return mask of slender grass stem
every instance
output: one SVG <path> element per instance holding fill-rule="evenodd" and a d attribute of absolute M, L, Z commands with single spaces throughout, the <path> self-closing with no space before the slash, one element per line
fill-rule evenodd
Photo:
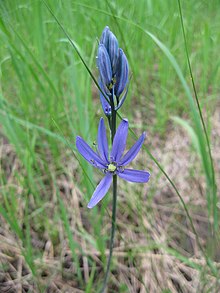
<path fill-rule="evenodd" d="M 215 176 L 214 165 L 211 150 L 210 143 L 208 135 L 203 116 L 201 108 L 199 101 L 195 84 L 191 65 L 189 58 L 189 54 L 187 44 L 185 31 L 183 22 L 183 18 L 181 5 L 180 0 L 177 0 L 179 9 L 181 25 L 182 29 L 183 36 L 185 49 L 188 66 L 192 84 L 196 102 L 199 113 L 199 114 L 204 132 L 207 145 L 210 162 L 211 166 L 212 178 L 211 177 L 212 183 L 213 203 L 213 207 L 214 227 L 214 232 L 217 232 L 218 228 L 218 219 L 217 198 L 217 189 Z"/>

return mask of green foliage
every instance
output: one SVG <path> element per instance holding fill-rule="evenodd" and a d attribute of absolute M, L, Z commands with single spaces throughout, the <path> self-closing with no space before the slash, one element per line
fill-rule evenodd
<path fill-rule="evenodd" d="M 121 110 L 121 116 L 127 116 L 132 122 L 135 116 L 141 117 L 142 129 L 166 139 L 171 117 L 187 131 L 201 162 L 201 172 L 206 178 L 207 209 L 210 233 L 217 233 L 218 229 L 217 191 L 206 139 L 191 85 L 179 13 L 178 2 L 142 0 L 98 1 L 46 1 L 62 27 L 51 14 L 43 1 L 21 0 L 23 1 L 0 1 L 0 136 L 6 140 L 19 162 L 19 166 L 11 170 L 12 184 L 5 168 L 0 167 L 0 213 L 10 231 L 18 240 L 25 263 L 31 272 L 33 281 L 40 288 L 45 285 L 41 279 L 42 267 L 37 260 L 43 260 L 43 251 L 39 251 L 32 243 L 33 231 L 46 242 L 49 238 L 57 250 L 57 255 L 62 254 L 59 235 L 61 229 L 68 244 L 75 269 L 76 286 L 87 292 L 92 292 L 101 285 L 104 268 L 106 264 L 106 250 L 108 246 L 110 217 L 107 209 L 110 205 L 111 198 L 106 198 L 101 206 L 90 211 L 85 208 L 94 188 L 97 174 L 76 153 L 75 136 L 80 135 L 92 144 L 95 139 L 99 117 L 103 115 L 99 100 L 98 89 L 93 81 L 98 75 L 95 58 L 97 46 L 97 39 L 107 24 L 117 37 L 128 58 L 132 77 L 128 97 Z M 211 116 L 212 106 L 216 104 L 220 78 L 219 65 L 219 17 L 220 9 L 217 1 L 182 1 L 183 14 L 189 57 L 195 77 L 197 93 L 202 110 L 206 110 L 206 117 Z M 118 210 L 129 219 L 130 230 L 137 229 L 132 223 L 134 204 L 140 220 L 138 233 L 144 233 L 148 246 L 133 248 L 131 262 L 140 254 L 160 249 L 170 256 L 194 269 L 204 277 L 209 266 L 212 274 L 216 274 L 212 258 L 216 252 L 219 238 L 216 234 L 211 246 L 204 248 L 206 263 L 202 269 L 195 261 L 179 251 L 164 244 L 152 243 L 145 225 L 145 217 L 151 222 L 154 214 L 150 207 L 147 215 L 143 207 L 142 190 L 122 187 L 120 196 L 127 192 L 129 198 L 138 195 L 135 204 L 129 203 L 124 207 L 124 203 L 120 201 Z M 72 193 L 76 192 L 80 203 L 68 206 L 68 199 L 62 189 L 65 180 L 72 183 L 71 187 Z M 84 210 L 80 225 L 77 221 L 73 231 L 70 217 L 78 216 L 75 210 Z M 148 200 L 149 207 L 158 189 L 154 186 L 149 190 Z M 99 256 L 94 258 L 88 256 L 87 246 L 93 247 Z M 82 264 L 83 260 L 90 269 L 86 283 Z M 129 290 L 123 281 L 119 287 L 121 293 Z M 162 171 L 165 171 L 147 149 L 146 151 Z M 181 190 L 175 187 L 174 182 L 170 179 L 170 187 L 181 194 Z M 129 241 L 118 231 L 122 242 L 129 246 Z M 119 230 L 128 223 L 120 223 Z M 188 212 L 189 208 L 186 203 L 184 207 Z M 80 241 L 87 244 L 82 247 Z M 168 288 L 162 292 L 171 292 Z M 67 162 L 73 164 L 71 169 Z M 131 252 L 127 251 L 128 259 Z"/>

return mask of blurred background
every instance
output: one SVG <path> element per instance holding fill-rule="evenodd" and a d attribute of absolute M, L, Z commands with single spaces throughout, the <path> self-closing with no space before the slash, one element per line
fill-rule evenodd
<path fill-rule="evenodd" d="M 127 98 L 119 114 L 129 119 L 130 127 L 137 136 L 146 130 L 145 146 L 130 167 L 151 171 L 151 178 L 148 184 L 131 184 L 119 179 L 118 186 L 117 229 L 108 292 L 220 292 L 219 276 L 220 256 L 218 215 L 219 211 L 219 192 L 215 187 L 220 179 L 220 131 L 219 72 L 220 14 L 219 1 L 181 1 L 184 26 L 191 65 L 198 97 L 211 146 L 213 164 L 209 157 L 206 140 L 194 98 L 183 35 L 178 1 L 148 0 L 89 1 L 27 0 L 11 1 L 1 0 L 0 5 L 0 257 L 0 292 L 97 292 L 102 286 L 108 253 L 111 224 L 112 197 L 111 192 L 92 210 L 87 209 L 87 204 L 102 175 L 85 162 L 76 151 L 75 138 L 78 134 L 91 144 L 96 140 L 99 118 L 103 116 L 98 90 L 68 39 L 67 33 L 97 80 L 99 74 L 96 65 L 97 43 L 106 24 L 116 36 L 128 59 L 131 79 Z M 158 162 L 171 179 L 170 183 L 158 167 Z M 135 137 L 131 134 L 128 139 L 128 148 L 134 143 Z M 185 203 L 184 210 L 177 192 Z M 53 14 L 48 9 L 48 4 Z"/>

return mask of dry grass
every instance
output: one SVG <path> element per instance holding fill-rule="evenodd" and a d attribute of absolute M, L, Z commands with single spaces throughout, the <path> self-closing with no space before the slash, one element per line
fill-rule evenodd
<path fill-rule="evenodd" d="M 130 292 L 181 292 L 185 293 L 210 292 L 220 292 L 220 286 L 215 278 L 209 273 L 180 203 L 167 182 L 159 173 L 156 167 L 152 166 L 150 184 L 142 186 L 120 182 L 117 218 L 117 231 L 114 254 L 114 266 L 111 276 L 109 292 L 123 292 L 124 283 Z M 22 244 L 11 230 L 5 219 L 1 216 L 0 235 L 0 292 L 38 292 L 47 288 L 45 292 L 80 292 L 75 268 L 62 223 L 59 218 L 55 224 L 50 217 L 58 207 L 55 191 L 55 187 L 47 186 L 51 193 L 51 201 L 44 204 L 44 215 L 51 226 L 56 225 L 57 235 L 52 239 L 49 231 L 38 229 L 30 223 L 31 243 L 36 256 L 34 261 L 37 269 L 36 280 L 33 276 L 28 265 L 25 260 Z M 183 131 L 174 127 L 163 141 L 157 138 L 151 140 L 150 144 L 156 158 L 161 162 L 165 169 L 175 181 L 188 206 L 203 246 L 207 247 L 210 243 L 210 236 L 208 232 L 208 221 L 203 179 L 198 158 L 191 148 L 189 139 Z M 84 196 L 77 187 L 72 180 L 72 174 L 77 172 L 77 165 L 73 159 L 67 162 L 64 156 L 65 174 L 57 173 L 56 181 L 69 216 L 69 223 L 75 238 L 85 252 L 83 256 L 79 250 L 75 251 L 80 256 L 80 263 L 84 281 L 87 282 L 92 271 L 89 260 L 92 259 L 96 262 L 95 279 L 101 281 L 103 274 L 103 269 L 99 251 L 90 242 L 85 240 L 80 233 L 83 229 L 90 231 L 90 226 L 85 208 L 81 206 Z M 7 144 L 5 139 L 1 138 L 0 156 L 1 160 L 1 171 L 7 176 L 7 183 L 0 188 L 15 190 L 17 195 L 18 212 L 16 216 L 22 225 L 25 209 L 22 186 L 14 174 L 26 175 L 16 156 L 12 146 Z M 213 132 L 213 152 L 216 165 L 217 182 L 219 182 L 220 160 L 219 150 L 220 140 L 220 117 L 217 110 L 212 118 Z M 103 222 L 102 236 L 108 235 L 110 228 L 110 220 L 107 212 Z M 135 163 L 144 166 L 150 165 L 147 157 L 143 152 Z M 169 249 L 179 252 L 189 263 L 170 253 Z M 217 267 L 220 260 L 219 249 L 216 248 L 214 257 Z M 37 213 L 34 209 L 33 201 L 33 213 Z M 193 267 L 190 263 L 195 265 L 199 268 Z M 105 251 L 106 256 L 109 251 Z"/>

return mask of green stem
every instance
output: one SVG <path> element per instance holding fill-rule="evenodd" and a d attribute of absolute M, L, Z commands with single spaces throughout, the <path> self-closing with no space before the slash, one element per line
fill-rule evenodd
<path fill-rule="evenodd" d="M 115 135 L 116 129 L 116 111 L 114 110 L 112 114 L 112 118 L 111 131 L 112 144 L 113 144 L 113 140 Z"/>
<path fill-rule="evenodd" d="M 109 276 L 111 263 L 113 252 L 114 245 L 114 241 L 116 225 L 116 217 L 117 197 L 117 175 L 113 175 L 113 194 L 112 213 L 112 224 L 111 231 L 110 246 L 108 259 L 106 271 L 102 289 L 100 290 L 102 291 L 99 292 L 104 293 L 106 288 Z M 111 133 L 111 137 L 112 145 L 116 131 L 116 112 L 114 106 L 113 95 L 113 91 L 112 94 L 110 98 L 112 115 L 111 120 L 110 127 Z"/>
<path fill-rule="evenodd" d="M 100 292 L 102 293 L 105 292 L 105 288 L 106 288 L 109 276 L 111 261 L 113 252 L 114 244 L 114 240 L 116 224 L 116 218 L 117 194 L 117 175 L 113 175 L 113 202 L 112 219 L 112 224 L 111 233 L 110 246 L 109 255 L 107 265 L 107 267 L 103 284 L 103 286 Z"/>

